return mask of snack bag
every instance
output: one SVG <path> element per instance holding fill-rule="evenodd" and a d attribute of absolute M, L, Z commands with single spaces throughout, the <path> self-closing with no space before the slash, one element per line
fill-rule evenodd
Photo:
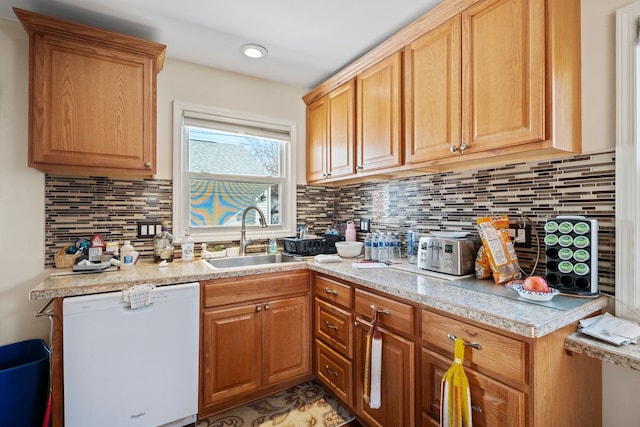
<path fill-rule="evenodd" d="M 502 284 L 521 277 L 520 268 L 515 250 L 507 231 L 509 224 L 507 215 L 501 215 L 489 217 L 479 217 L 477 222 L 479 233 L 493 273 L 494 280 L 496 284 Z"/>
<path fill-rule="evenodd" d="M 484 246 L 480 246 L 479 251 L 478 249 L 477 256 L 475 262 L 475 277 L 480 280 L 481 279 L 488 279 L 491 275 L 491 269 L 488 257 L 484 248 Z"/>

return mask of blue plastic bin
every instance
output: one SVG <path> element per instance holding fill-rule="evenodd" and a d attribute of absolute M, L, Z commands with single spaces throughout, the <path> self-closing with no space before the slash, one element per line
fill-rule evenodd
<path fill-rule="evenodd" d="M 49 384 L 49 364 L 50 352 L 42 339 L 33 339 L 2 346 L 0 346 L 0 426 L 5 427 L 21 426 L 28 427 L 42 427 L 46 406 Z"/>

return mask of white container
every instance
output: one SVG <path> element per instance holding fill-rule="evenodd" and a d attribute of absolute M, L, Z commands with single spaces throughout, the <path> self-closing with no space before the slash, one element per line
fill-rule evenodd
<path fill-rule="evenodd" d="M 136 256 L 134 248 L 131 244 L 129 240 L 125 240 L 123 247 L 121 248 L 121 252 L 120 259 L 121 263 L 120 267 L 122 270 L 129 269 L 133 268 L 135 261 Z"/>
<path fill-rule="evenodd" d="M 194 241 L 192 237 L 189 233 L 186 233 L 184 239 L 182 243 L 182 260 L 186 262 L 190 262 L 194 261 Z"/>

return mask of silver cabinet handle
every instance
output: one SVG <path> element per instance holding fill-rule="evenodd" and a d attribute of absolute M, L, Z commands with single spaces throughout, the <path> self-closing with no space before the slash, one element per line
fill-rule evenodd
<path fill-rule="evenodd" d="M 456 153 L 458 151 L 458 147 L 454 145 L 453 144 L 450 148 L 450 152 L 452 153 Z"/>
<path fill-rule="evenodd" d="M 472 411 L 478 412 L 479 413 L 483 412 L 481 406 L 472 404 L 471 407 Z"/>
<path fill-rule="evenodd" d="M 460 146 L 460 149 L 463 154 L 464 152 L 464 151 L 468 149 L 468 145 L 466 143 L 462 143 Z"/>
<path fill-rule="evenodd" d="M 382 314 L 389 315 L 391 314 L 389 310 L 387 309 L 377 309 L 377 312 Z M 377 308 L 373 305 L 370 305 L 370 307 L 372 310 Z"/>
<path fill-rule="evenodd" d="M 466 342 L 465 340 L 464 345 L 470 347 L 471 347 L 477 350 L 482 350 L 482 346 L 478 343 L 470 342 Z M 447 335 L 450 339 L 455 341 L 456 340 L 456 336 L 450 333 L 447 334 Z"/>
<path fill-rule="evenodd" d="M 257 306 L 256 307 L 256 312 L 260 312 L 262 311 L 262 307 L 259 305 Z"/>
<path fill-rule="evenodd" d="M 152 165 L 151 162 L 147 161 L 143 163 L 143 166 L 146 168 L 151 168 Z"/>
<path fill-rule="evenodd" d="M 331 368 L 327 365 L 324 365 L 324 368 L 326 372 L 336 377 L 338 376 L 338 373 L 336 371 L 329 369 Z"/>
<path fill-rule="evenodd" d="M 269 304 L 265 304 L 264 309 L 264 310 L 268 310 L 270 309 L 270 305 Z"/>
<path fill-rule="evenodd" d="M 338 296 L 338 292 L 335 290 L 330 289 L 325 287 L 325 289 L 324 289 L 326 293 L 331 294 L 335 296 Z"/>
<path fill-rule="evenodd" d="M 336 330 L 337 332 L 338 328 L 338 327 L 325 320 L 325 325 L 330 329 Z"/>

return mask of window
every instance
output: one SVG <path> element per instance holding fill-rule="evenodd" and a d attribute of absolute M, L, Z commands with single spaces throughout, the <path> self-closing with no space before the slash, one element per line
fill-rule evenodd
<path fill-rule="evenodd" d="M 293 146 L 295 125 L 288 121 L 205 107 L 174 102 L 174 207 L 174 232 L 178 239 L 188 231 L 198 241 L 220 242 L 239 239 L 242 215 L 247 207 L 256 206 L 264 213 L 268 228 L 262 228 L 259 214 L 254 209 L 247 211 L 245 223 L 250 238 L 266 238 L 271 235 L 286 236 L 295 234 L 295 215 L 296 211 L 295 186 L 296 180 L 292 173 L 294 154 Z"/>
<path fill-rule="evenodd" d="M 617 105 L 616 160 L 616 294 L 619 299 L 616 303 L 616 314 L 620 316 L 629 316 L 631 309 L 640 310 L 640 146 L 638 142 L 639 109 L 640 97 L 638 91 L 640 87 L 640 50 L 638 37 L 640 21 L 640 1 L 617 10 L 616 18 L 616 44 L 617 70 L 616 83 Z"/>

